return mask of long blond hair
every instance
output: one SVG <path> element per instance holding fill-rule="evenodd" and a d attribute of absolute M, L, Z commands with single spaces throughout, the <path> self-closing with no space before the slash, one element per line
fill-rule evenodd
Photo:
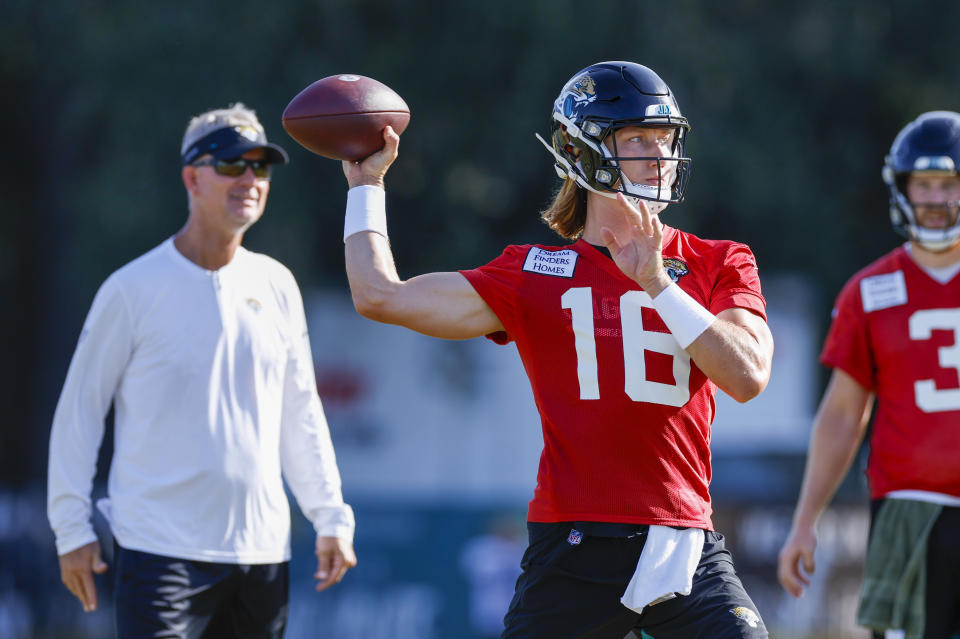
<path fill-rule="evenodd" d="M 554 231 L 562 237 L 569 240 L 576 240 L 582 235 L 586 221 L 587 207 L 587 191 L 578 185 L 574 179 L 566 178 L 548 208 L 541 212 L 541 219 Z"/>

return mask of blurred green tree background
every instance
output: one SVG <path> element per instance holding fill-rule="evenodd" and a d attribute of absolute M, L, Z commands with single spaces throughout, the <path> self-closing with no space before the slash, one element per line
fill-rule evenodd
<path fill-rule="evenodd" d="M 345 287 L 341 235 L 345 184 L 338 163 L 310 155 L 284 134 L 279 118 L 287 101 L 310 82 L 339 72 L 373 76 L 401 93 L 412 109 L 412 122 L 402 139 L 400 159 L 388 178 L 391 237 L 401 273 L 473 267 L 495 257 L 506 243 L 557 242 L 536 216 L 559 183 L 534 133 L 547 133 L 550 104 L 566 80 L 581 67 L 604 59 L 628 59 L 651 66 L 671 85 L 693 126 L 688 149 L 695 165 L 687 201 L 665 212 L 666 223 L 709 237 L 738 239 L 752 245 L 763 272 L 800 272 L 818 283 L 825 326 L 833 297 L 852 272 L 889 250 L 899 240 L 890 229 L 879 168 L 895 133 L 918 112 L 960 108 L 956 45 L 960 3 L 852 0 L 776 3 L 753 0 L 698 2 L 527 0 L 450 1 L 368 0 L 158 2 L 86 0 L 0 0 L 0 71 L 5 92 L 0 120 L 7 154 L 0 177 L 7 210 L 0 234 L 0 282 L 4 300 L 0 323 L 7 345 L 0 386 L 6 417 L 0 431 L 0 480 L 17 483 L 44 478 L 50 420 L 77 336 L 96 289 L 109 273 L 174 233 L 185 221 L 186 201 L 179 176 L 179 143 L 191 115 L 239 100 L 257 110 L 271 139 L 291 150 L 291 166 L 277 170 L 266 218 L 248 233 L 247 245 L 289 264 L 303 287 Z"/>

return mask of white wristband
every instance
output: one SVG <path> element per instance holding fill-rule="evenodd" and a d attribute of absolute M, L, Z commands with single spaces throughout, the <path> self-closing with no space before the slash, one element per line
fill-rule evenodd
<path fill-rule="evenodd" d="M 385 207 L 385 191 L 381 187 L 366 185 L 362 185 L 348 189 L 344 228 L 344 241 L 353 234 L 364 231 L 371 231 L 388 238 Z"/>
<path fill-rule="evenodd" d="M 685 349 L 694 341 L 712 324 L 716 317 L 674 283 L 667 287 L 653 299 L 653 305 L 660 316 L 681 347 Z"/>

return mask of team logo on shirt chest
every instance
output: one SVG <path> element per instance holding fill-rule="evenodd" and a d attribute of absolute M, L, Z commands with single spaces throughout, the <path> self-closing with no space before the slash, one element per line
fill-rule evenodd
<path fill-rule="evenodd" d="M 759 627 L 760 619 L 759 617 L 755 612 L 748 608 L 742 606 L 738 606 L 728 612 L 741 619 L 748 625 L 753 628 Z"/>
<path fill-rule="evenodd" d="M 678 282 L 680 278 L 688 274 L 689 270 L 686 264 L 678 258 L 666 258 L 662 260 L 664 268 L 668 275 L 674 283 Z"/>

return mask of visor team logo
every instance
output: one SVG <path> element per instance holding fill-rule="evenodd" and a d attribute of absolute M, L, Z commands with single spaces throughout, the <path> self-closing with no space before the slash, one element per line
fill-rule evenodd
<path fill-rule="evenodd" d="M 248 125 L 242 126 L 236 126 L 235 131 L 241 136 L 249 140 L 254 142 L 258 141 L 259 137 L 259 133 L 256 128 Z"/>

